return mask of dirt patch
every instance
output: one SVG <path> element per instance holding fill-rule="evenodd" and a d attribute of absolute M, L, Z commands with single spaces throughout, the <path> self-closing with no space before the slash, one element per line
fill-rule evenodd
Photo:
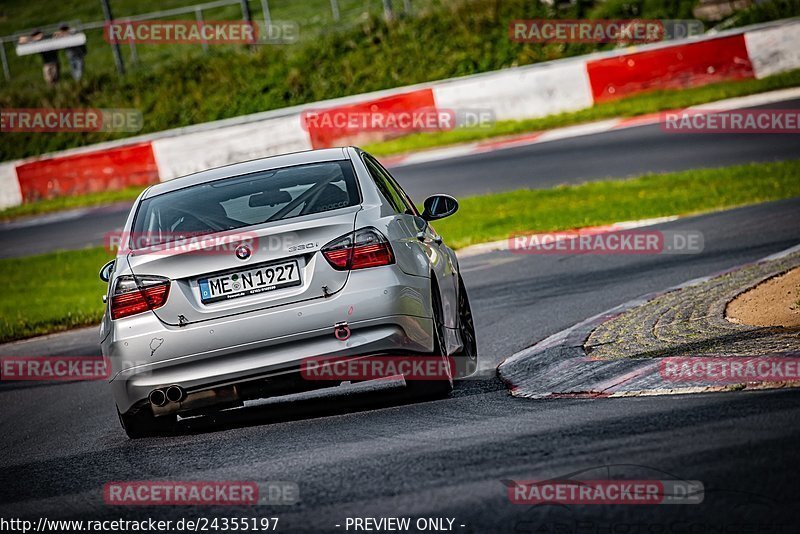
<path fill-rule="evenodd" d="M 726 306 L 726 318 L 733 323 L 760 326 L 800 327 L 800 266 L 782 275 L 774 277 L 739 295 Z"/>

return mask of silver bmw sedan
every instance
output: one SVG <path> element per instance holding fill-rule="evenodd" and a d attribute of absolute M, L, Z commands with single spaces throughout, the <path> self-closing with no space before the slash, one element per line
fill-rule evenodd
<path fill-rule="evenodd" d="M 459 205 L 447 194 L 427 197 L 422 214 L 388 171 L 372 156 L 357 148 L 347 147 L 286 154 L 212 169 L 151 186 L 136 199 L 119 239 L 117 257 L 103 267 L 99 277 L 108 282 L 107 305 L 100 332 L 102 351 L 112 368 L 110 383 L 122 426 L 131 438 L 169 431 L 178 416 L 187 417 L 243 405 L 244 401 L 376 378 L 350 362 L 380 362 L 385 373 L 402 376 L 413 395 L 448 396 L 455 378 L 472 374 L 477 366 L 477 349 L 472 314 L 455 253 L 444 244 L 429 222 L 455 214 Z M 403 358 L 445 362 L 438 366 L 403 365 Z M 320 363 L 330 364 L 329 373 L 319 373 Z"/>

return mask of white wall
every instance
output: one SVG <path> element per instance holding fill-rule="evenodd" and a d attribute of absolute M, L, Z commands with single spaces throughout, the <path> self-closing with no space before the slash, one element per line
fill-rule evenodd
<path fill-rule="evenodd" d="M 4 163 L 0 163 L 0 209 L 22 204 L 22 197 L 16 171 L 16 162 L 8 162 Z"/>
<path fill-rule="evenodd" d="M 490 109 L 494 111 L 496 120 L 503 120 L 538 117 L 586 108 L 592 106 L 593 100 L 584 59 L 543 64 L 538 66 L 497 71 L 487 75 L 464 78 L 446 82 L 434 86 L 434 96 L 437 107 L 450 108 Z"/>
<path fill-rule="evenodd" d="M 310 149 L 311 147 L 307 132 L 301 126 L 300 115 L 297 114 L 210 130 L 188 133 L 179 136 L 157 139 L 151 143 L 162 181 L 210 168 L 267 156 Z"/>
<path fill-rule="evenodd" d="M 778 73 L 800 68 L 800 24 L 796 24 L 764 29 L 757 31 L 749 31 L 745 33 L 745 41 L 748 53 L 757 78 L 762 78 Z"/>

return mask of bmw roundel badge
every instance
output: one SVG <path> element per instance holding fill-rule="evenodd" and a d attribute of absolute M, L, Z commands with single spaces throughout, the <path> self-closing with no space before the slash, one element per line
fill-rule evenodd
<path fill-rule="evenodd" d="M 235 253 L 236 257 L 242 260 L 248 259 L 251 255 L 252 251 L 247 245 L 242 245 L 236 248 Z"/>

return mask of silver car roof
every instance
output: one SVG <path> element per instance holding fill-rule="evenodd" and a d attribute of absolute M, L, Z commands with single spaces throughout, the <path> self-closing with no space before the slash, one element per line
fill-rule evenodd
<path fill-rule="evenodd" d="M 140 200 L 194 185 L 226 178 L 277 168 L 303 164 L 349 159 L 346 148 L 329 148 L 298 152 L 267 157 L 205 170 L 154 185 L 146 190 Z"/>

